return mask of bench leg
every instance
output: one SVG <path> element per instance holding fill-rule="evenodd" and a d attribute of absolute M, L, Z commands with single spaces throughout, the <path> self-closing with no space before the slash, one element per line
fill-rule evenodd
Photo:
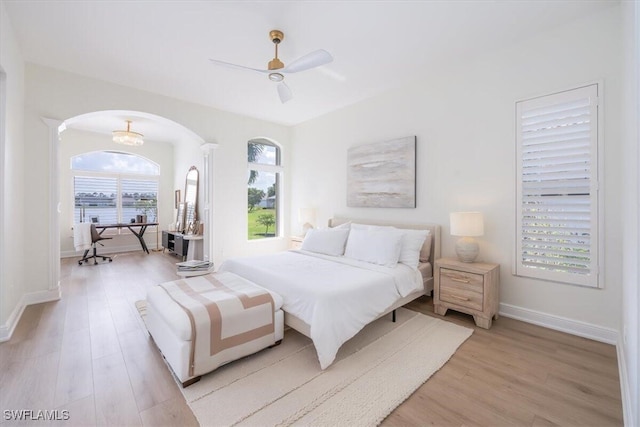
<path fill-rule="evenodd" d="M 277 346 L 281 344 L 282 343 L 282 339 L 277 341 L 272 345 L 267 348 L 272 348 Z"/>
<path fill-rule="evenodd" d="M 201 376 L 198 376 L 181 383 L 182 387 L 185 388 L 201 380 Z"/>

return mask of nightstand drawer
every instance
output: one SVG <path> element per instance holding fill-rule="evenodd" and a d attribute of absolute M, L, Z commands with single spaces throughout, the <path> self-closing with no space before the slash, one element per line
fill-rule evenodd
<path fill-rule="evenodd" d="M 301 236 L 291 236 L 289 240 L 289 249 L 297 249 L 297 250 L 301 249 L 304 238 Z"/>
<path fill-rule="evenodd" d="M 483 275 L 446 269 L 447 268 L 440 268 L 440 300 L 462 306 L 479 311 L 483 310 L 484 280 Z"/>

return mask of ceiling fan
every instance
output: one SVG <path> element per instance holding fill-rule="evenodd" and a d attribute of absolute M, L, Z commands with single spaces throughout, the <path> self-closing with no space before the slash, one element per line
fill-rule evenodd
<path fill-rule="evenodd" d="M 310 69 L 332 62 L 333 58 L 330 53 L 322 49 L 316 50 L 297 59 L 287 66 L 278 58 L 278 46 L 284 38 L 284 33 L 279 30 L 272 30 L 269 34 L 271 40 L 275 46 L 275 57 L 269 62 L 266 70 L 253 68 L 234 64 L 218 60 L 211 59 L 212 63 L 219 65 L 246 70 L 250 70 L 262 73 L 267 74 L 270 80 L 277 83 L 277 91 L 282 104 L 292 99 L 293 95 L 290 89 L 284 81 L 284 74 L 301 72 Z"/>

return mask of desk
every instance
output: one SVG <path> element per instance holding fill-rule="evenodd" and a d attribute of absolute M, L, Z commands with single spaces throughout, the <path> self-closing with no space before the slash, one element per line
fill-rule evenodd
<path fill-rule="evenodd" d="M 149 251 L 145 242 L 143 236 L 148 226 L 157 226 L 159 223 L 121 223 L 119 224 L 111 224 L 107 225 L 97 224 L 95 226 L 97 230 L 101 230 L 99 232 L 100 236 L 106 229 L 113 228 L 128 228 L 138 239 L 143 250 L 149 255 Z M 139 231 L 134 230 L 134 228 L 139 228 Z"/>

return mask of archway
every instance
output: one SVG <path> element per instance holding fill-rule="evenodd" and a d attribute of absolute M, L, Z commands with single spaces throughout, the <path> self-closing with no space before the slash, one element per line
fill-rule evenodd
<path fill-rule="evenodd" d="M 197 149 L 201 147 L 210 146 L 196 133 L 180 124 L 164 117 L 145 112 L 121 110 L 106 110 L 87 113 L 72 117 L 63 121 L 43 118 L 49 129 L 50 148 L 49 163 L 50 170 L 49 181 L 49 228 L 51 235 L 49 240 L 51 257 L 49 261 L 49 290 L 59 292 L 60 276 L 60 227 L 59 223 L 60 207 L 60 174 L 59 165 L 61 136 L 64 131 L 71 128 L 88 130 L 88 123 L 100 128 L 93 130 L 99 133 L 110 133 L 112 130 L 122 128 L 122 116 L 142 123 L 151 124 L 166 133 L 172 135 L 171 142 L 177 146 L 183 146 L 189 144 Z M 207 162 L 207 152 L 203 149 L 205 166 Z M 112 120 L 120 120 L 118 125 L 114 125 Z M 205 186 L 209 185 L 207 181 L 210 177 L 205 180 Z"/>

